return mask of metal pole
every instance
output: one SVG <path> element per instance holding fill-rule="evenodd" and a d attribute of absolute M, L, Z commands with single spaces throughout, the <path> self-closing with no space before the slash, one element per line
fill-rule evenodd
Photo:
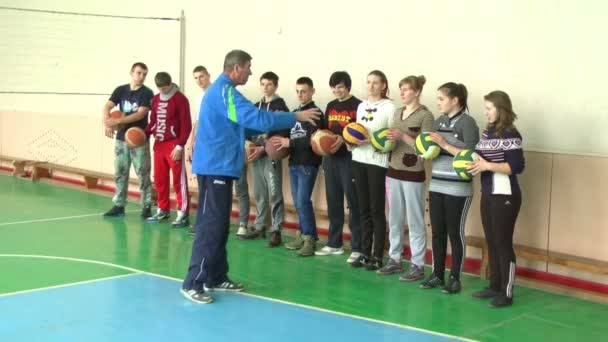
<path fill-rule="evenodd" d="M 179 73 L 179 86 L 182 91 L 185 91 L 185 43 L 186 41 L 185 36 L 186 32 L 185 21 L 185 17 L 184 10 L 182 10 L 181 15 L 179 20 L 180 22 L 180 50 Z"/>

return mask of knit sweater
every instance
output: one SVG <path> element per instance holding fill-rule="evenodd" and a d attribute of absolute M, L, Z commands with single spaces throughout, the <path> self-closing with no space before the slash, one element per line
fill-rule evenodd
<path fill-rule="evenodd" d="M 434 130 L 445 138 L 448 144 L 463 149 L 474 150 L 476 145 L 479 140 L 479 129 L 474 118 L 463 111 L 450 118 L 444 114 L 437 118 L 434 124 Z M 472 182 L 468 180 L 461 179 L 454 170 L 452 165 L 453 159 L 453 155 L 442 149 L 439 156 L 433 160 L 432 173 L 432 177 L 429 188 L 429 191 L 441 193 L 449 195 L 465 197 L 473 195 Z"/>
<path fill-rule="evenodd" d="M 357 111 L 357 117 L 356 122 L 364 126 L 370 135 L 377 130 L 384 128 L 389 127 L 395 111 L 395 107 L 391 99 L 381 99 L 380 101 L 372 103 L 368 99 L 359 104 Z M 352 148 L 352 160 L 361 163 L 374 165 L 386 168 L 388 165 L 388 155 L 377 151 L 371 144 L 366 144 Z"/>
<path fill-rule="evenodd" d="M 391 178 L 405 181 L 418 182 L 425 182 L 425 174 L 424 161 L 416 155 L 414 148 L 401 140 L 396 142 L 396 146 L 389 156 L 389 166 L 387 176 Z M 405 118 L 403 118 L 404 106 L 396 110 L 393 117 L 391 128 L 396 128 L 415 139 L 421 132 L 427 132 L 432 130 L 434 119 L 433 115 L 426 106 L 421 106 Z"/>
<path fill-rule="evenodd" d="M 507 129 L 503 131 L 501 137 L 498 136 L 494 126 L 490 126 L 483 131 L 481 139 L 476 146 L 475 151 L 483 158 L 490 162 L 497 163 L 507 162 L 512 170 L 510 175 L 488 171 L 481 172 L 481 190 L 483 195 L 510 195 L 521 194 L 520 188 L 518 183 L 517 174 L 519 174 L 524 170 L 525 162 L 522 145 L 522 137 L 516 128 Z"/>

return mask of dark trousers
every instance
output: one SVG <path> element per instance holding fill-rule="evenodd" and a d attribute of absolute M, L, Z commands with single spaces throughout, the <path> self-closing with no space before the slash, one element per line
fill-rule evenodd
<path fill-rule="evenodd" d="M 516 258 L 513 247 L 513 239 L 515 223 L 521 206 L 521 194 L 514 195 L 482 195 L 481 200 L 481 215 L 484 231 L 488 245 L 490 269 L 490 287 L 504 295 L 508 298 L 512 298 L 515 273 Z"/>
<path fill-rule="evenodd" d="M 203 290 L 203 285 L 214 286 L 228 280 L 227 274 L 229 269 L 228 264 L 226 246 L 229 234 L 230 216 L 232 204 L 232 192 L 233 178 L 220 176 L 205 176 L 197 175 L 199 193 L 198 198 L 199 209 L 198 207 L 195 228 L 195 236 L 192 249 L 192 253 L 187 275 L 182 286 L 187 290 L 193 289 L 199 291 Z"/>
<path fill-rule="evenodd" d="M 442 280 L 444 278 L 448 236 L 450 241 L 452 260 L 451 275 L 459 280 L 464 264 L 464 258 L 466 245 L 465 240 L 465 225 L 466 219 L 472 200 L 472 196 L 467 197 L 455 196 L 434 192 L 429 192 L 429 206 L 432 229 L 433 273 Z"/>
<path fill-rule="evenodd" d="M 290 181 L 293 200 L 298 215 L 300 230 L 303 235 L 311 236 L 315 241 L 318 240 L 315 215 L 313 205 L 311 199 L 312 194 L 316 180 L 318 169 L 318 165 L 295 165 L 289 167 L 290 173 Z"/>
<path fill-rule="evenodd" d="M 323 159 L 323 167 L 325 174 L 325 186 L 329 224 L 329 233 L 327 246 L 335 248 L 343 247 L 344 204 L 344 199 L 346 196 L 349 218 L 349 227 L 351 234 L 351 244 L 352 252 L 361 252 L 361 236 L 360 213 L 358 200 L 353 177 L 351 159 L 350 157 L 340 157 L 328 156 Z"/>
<path fill-rule="evenodd" d="M 386 225 L 385 204 L 386 200 L 385 189 L 385 180 L 387 169 L 379 166 L 352 161 L 352 170 L 354 177 L 357 195 L 359 203 L 362 239 L 361 246 L 361 253 L 366 256 L 383 259 L 386 235 Z M 373 256 L 372 253 L 372 244 L 373 246 Z"/>

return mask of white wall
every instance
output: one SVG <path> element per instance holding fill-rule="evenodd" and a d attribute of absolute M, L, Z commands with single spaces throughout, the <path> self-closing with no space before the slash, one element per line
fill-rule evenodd
<path fill-rule="evenodd" d="M 317 85 L 317 102 L 324 106 L 331 98 L 327 83 L 330 72 L 341 69 L 349 71 L 354 81 L 354 94 L 365 96 L 365 76 L 372 68 L 387 72 L 393 97 L 399 103 L 397 83 L 403 76 L 424 74 L 428 79 L 423 102 L 434 109 L 435 88 L 446 81 L 462 82 L 469 88 L 471 113 L 483 124 L 482 96 L 491 90 L 502 89 L 512 96 L 527 150 L 596 155 L 608 155 L 608 139 L 601 129 L 608 124 L 608 102 L 603 101 L 604 81 L 608 76 L 607 59 L 608 25 L 603 17 L 608 5 L 599 0 L 580 3 L 569 1 L 434 1 L 422 2 L 409 0 L 359 3 L 355 2 L 310 0 L 306 2 L 268 0 L 257 2 L 242 0 L 219 2 L 185 0 L 165 1 L 77 1 L 8 0 L 0 2 L 4 6 L 115 14 L 178 17 L 182 8 L 186 15 L 186 76 L 197 63 L 207 66 L 215 78 L 220 71 L 224 54 L 235 47 L 252 53 L 254 75 L 243 91 L 252 99 L 258 98 L 257 80 L 263 71 L 274 70 L 281 78 L 279 91 L 291 106 L 295 106 L 294 83 L 296 78 L 303 75 L 311 76 Z M 162 68 L 177 76 L 176 54 L 177 39 L 169 28 L 149 33 L 148 46 L 140 55 L 132 54 L 104 71 L 106 82 L 90 89 L 110 91 L 116 84 L 128 82 L 129 63 L 139 58 L 148 62 L 151 76 Z M 36 111 L 49 99 L 42 97 L 0 95 L 0 109 Z M 98 115 L 101 97 L 93 100 L 73 99 L 82 115 Z M 20 46 L 19 35 L 2 24 L 5 45 Z M 96 47 L 99 58 L 117 53 L 118 47 L 102 44 Z M 69 60 L 85 73 L 91 68 L 85 61 Z M 10 53 L 2 53 L 0 69 L 13 60 Z M 192 97 L 197 89 L 187 80 L 186 92 Z M 28 82 L 51 83 L 53 79 L 40 79 Z M 0 10 L 1 16 L 14 15 L 5 10 Z M 66 102 L 64 97 L 49 102 Z M 33 34 L 27 42 L 36 42 Z M 32 74 L 40 73 L 33 65 Z M 3 89 L 10 88 L 5 79 Z M 168 52 L 162 45 L 171 45 Z"/>

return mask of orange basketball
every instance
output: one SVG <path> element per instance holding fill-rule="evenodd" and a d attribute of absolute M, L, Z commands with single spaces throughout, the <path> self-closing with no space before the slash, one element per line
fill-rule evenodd
<path fill-rule="evenodd" d="M 313 133 L 311 137 L 311 145 L 313 152 L 320 156 L 326 156 L 332 154 L 331 147 L 336 141 L 338 136 L 331 131 L 327 129 L 321 129 Z"/>
<path fill-rule="evenodd" d="M 138 127 L 131 127 L 126 131 L 125 136 L 125 141 L 128 146 L 132 148 L 144 146 L 146 144 L 147 138 L 145 133 L 144 130 Z"/>
<path fill-rule="evenodd" d="M 124 113 L 118 110 L 111 112 L 110 115 L 111 118 L 117 119 L 121 118 L 125 116 Z M 125 125 L 123 124 L 119 125 L 117 125 L 112 127 L 114 131 L 116 131 L 124 129 Z"/>
<path fill-rule="evenodd" d="M 272 137 L 266 140 L 265 145 L 265 151 L 271 160 L 280 160 L 286 158 L 289 154 L 290 153 L 289 148 L 283 148 L 279 149 L 275 147 L 274 142 L 279 138 L 275 136 Z"/>

